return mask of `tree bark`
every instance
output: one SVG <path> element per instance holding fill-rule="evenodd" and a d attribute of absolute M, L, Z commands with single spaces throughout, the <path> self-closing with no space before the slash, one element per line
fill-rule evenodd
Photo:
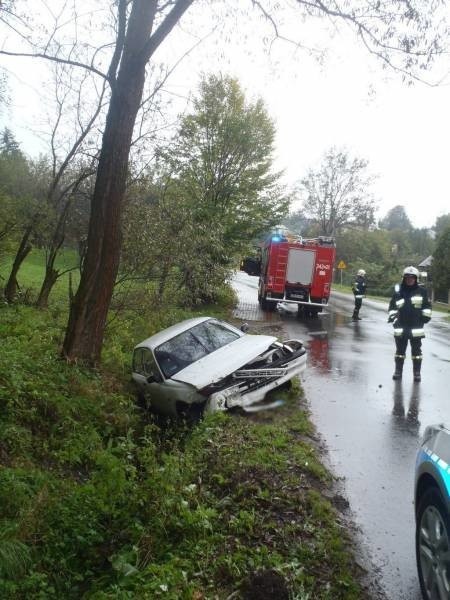
<path fill-rule="evenodd" d="M 32 231 L 32 226 L 29 226 L 25 231 L 23 236 L 15 258 L 13 264 L 4 292 L 5 299 L 9 303 L 13 303 L 17 295 L 18 286 L 17 275 L 24 260 L 32 249 L 32 245 L 28 242 Z"/>
<path fill-rule="evenodd" d="M 150 57 L 191 4 L 193 0 L 176 0 L 172 9 L 152 35 L 158 0 L 133 0 L 129 18 L 117 77 L 112 83 L 112 94 L 105 125 L 91 210 L 86 257 L 78 290 L 71 304 L 69 318 L 61 354 L 69 361 L 78 360 L 92 366 L 99 364 L 108 311 L 119 266 L 121 243 L 121 220 L 128 165 L 128 160 L 134 126 L 143 91 L 146 65 Z M 112 60 L 117 64 L 117 52 Z"/>
<path fill-rule="evenodd" d="M 169 272 L 169 265 L 167 261 L 165 261 L 162 268 L 162 271 L 159 278 L 158 293 L 158 298 L 159 302 L 162 302 L 163 297 L 165 290 Z"/>
<path fill-rule="evenodd" d="M 55 255 L 50 262 L 51 263 L 47 262 L 44 280 L 40 290 L 36 304 L 37 308 L 43 309 L 48 307 L 48 301 L 50 293 L 59 276 L 59 271 L 53 268 L 56 255 Z"/>
<path fill-rule="evenodd" d="M 44 279 L 35 305 L 39 308 L 47 308 L 50 294 L 54 285 L 62 273 L 57 269 L 55 269 L 55 263 L 60 249 L 64 241 L 67 216 L 73 200 L 72 194 L 66 201 L 59 217 L 49 245 L 45 268 L 45 274 Z"/>
<path fill-rule="evenodd" d="M 134 123 L 143 89 L 145 67 L 128 72 L 127 77 L 117 84 L 112 96 L 105 127 L 92 204 L 87 246 L 87 252 L 79 287 L 71 306 L 68 325 L 63 346 L 63 355 L 70 360 L 76 358 L 93 365 L 99 362 L 107 314 L 118 270 L 121 242 L 120 228 L 122 212 L 122 199 L 124 194 L 128 165 L 128 154 L 131 142 Z"/>

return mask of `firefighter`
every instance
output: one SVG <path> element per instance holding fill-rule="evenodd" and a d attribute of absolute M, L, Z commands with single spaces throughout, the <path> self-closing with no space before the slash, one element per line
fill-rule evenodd
<path fill-rule="evenodd" d="M 365 295 L 367 286 L 365 278 L 366 274 L 365 270 L 361 269 L 356 272 L 358 273 L 352 286 L 352 288 L 354 295 L 354 310 L 352 316 L 352 321 L 362 320 L 359 316 L 359 311 L 362 305 L 362 301 Z"/>
<path fill-rule="evenodd" d="M 402 282 L 394 286 L 394 292 L 389 305 L 389 315 L 388 322 L 393 323 L 396 348 L 394 380 L 401 380 L 408 339 L 410 343 L 413 368 L 414 382 L 421 382 L 421 375 L 422 353 L 421 349 L 422 339 L 425 335 L 423 325 L 431 320 L 431 305 L 425 288 L 418 284 L 419 271 L 414 266 L 409 266 L 404 269 Z"/>

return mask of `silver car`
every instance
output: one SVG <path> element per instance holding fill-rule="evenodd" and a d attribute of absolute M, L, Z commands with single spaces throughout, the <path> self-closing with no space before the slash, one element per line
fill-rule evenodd
<path fill-rule="evenodd" d="M 139 394 L 154 412 L 172 415 L 200 414 L 204 411 L 216 411 L 239 407 L 247 411 L 258 410 L 261 405 L 266 408 L 272 405 L 264 400 L 268 392 L 284 384 L 302 372 L 306 365 L 306 351 L 301 340 L 289 340 L 282 343 L 272 336 L 247 334 L 245 325 L 241 330 L 221 320 L 207 317 L 200 317 L 183 321 L 150 337 L 136 346 L 133 353 L 132 377 L 138 388 Z"/>

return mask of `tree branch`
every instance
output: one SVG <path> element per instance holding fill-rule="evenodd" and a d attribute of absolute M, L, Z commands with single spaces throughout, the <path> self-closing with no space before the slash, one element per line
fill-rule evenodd
<path fill-rule="evenodd" d="M 127 0 L 119 0 L 118 11 L 118 26 L 117 39 L 112 59 L 109 67 L 107 76 L 110 83 L 116 79 L 117 68 L 122 54 L 126 36 L 126 22 Z"/>
<path fill-rule="evenodd" d="M 108 75 L 102 72 L 91 65 L 90 65 L 76 61 L 65 59 L 39 52 L 37 53 L 13 52 L 4 50 L 0 50 L 0 54 L 9 56 L 22 57 L 39 58 L 63 64 L 65 64 L 85 69 L 90 71 L 101 77 L 109 82 Z"/>
<path fill-rule="evenodd" d="M 162 42 L 169 34 L 173 28 L 179 21 L 183 15 L 193 2 L 195 0 L 175 0 L 175 3 L 172 9 L 166 16 L 155 31 L 150 37 L 143 49 L 142 54 L 142 60 L 146 63 L 150 58 Z"/>

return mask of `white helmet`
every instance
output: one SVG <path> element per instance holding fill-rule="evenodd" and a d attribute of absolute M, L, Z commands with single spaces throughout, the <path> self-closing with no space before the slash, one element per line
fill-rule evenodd
<path fill-rule="evenodd" d="M 403 277 L 407 275 L 411 275 L 416 277 L 417 280 L 419 277 L 419 273 L 418 269 L 412 266 L 409 266 L 405 268 L 403 272 Z"/>
<path fill-rule="evenodd" d="M 359 276 L 365 277 L 366 273 L 364 269 L 359 269 L 357 273 L 358 277 Z"/>

